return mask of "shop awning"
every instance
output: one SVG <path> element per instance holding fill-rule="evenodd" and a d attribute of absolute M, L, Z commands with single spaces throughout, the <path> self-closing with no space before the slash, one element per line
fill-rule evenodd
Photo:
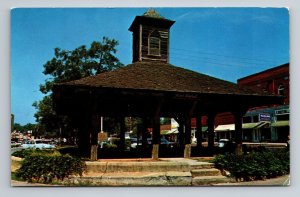
<path fill-rule="evenodd" d="M 267 122 L 259 122 L 255 123 L 243 123 L 242 125 L 242 129 L 255 129 L 260 128 L 267 125 L 268 124 L 270 123 Z M 225 125 L 218 125 L 215 129 L 215 131 L 219 132 L 224 131 L 234 131 L 235 129 L 235 125 L 233 124 L 229 124 Z"/>
<path fill-rule="evenodd" d="M 159 133 L 162 135 L 167 135 L 174 134 L 178 133 L 178 129 L 173 129 L 169 130 L 163 130 Z"/>
<path fill-rule="evenodd" d="M 235 130 L 235 125 L 233 124 L 229 124 L 225 125 L 218 125 L 215 129 L 215 131 L 219 132 L 222 131 L 231 131 Z"/>
<path fill-rule="evenodd" d="M 272 127 L 280 127 L 289 126 L 289 120 L 285 120 L 287 121 L 277 121 L 271 124 Z"/>
<path fill-rule="evenodd" d="M 202 128 L 202 132 L 207 132 L 208 131 L 208 127 L 207 126 L 203 126 Z"/>
<path fill-rule="evenodd" d="M 255 129 L 262 128 L 262 127 L 267 125 L 270 123 L 268 122 L 259 122 L 255 123 L 244 123 L 242 126 L 243 129 Z"/>
<path fill-rule="evenodd" d="M 163 130 L 159 132 L 161 133 L 159 134 L 164 135 L 168 135 L 168 132 L 171 130 Z"/>

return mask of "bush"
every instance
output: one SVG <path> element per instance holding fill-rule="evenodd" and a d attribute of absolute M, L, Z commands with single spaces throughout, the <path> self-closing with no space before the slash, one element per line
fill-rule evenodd
<path fill-rule="evenodd" d="M 33 153 L 29 154 L 27 151 L 24 159 L 21 164 L 21 168 L 16 171 L 16 177 L 25 180 L 29 182 L 37 182 L 50 183 L 54 181 L 54 180 L 58 181 L 62 181 L 71 175 L 77 175 L 81 176 L 84 171 L 86 167 L 84 162 L 77 158 L 74 158 L 69 155 L 61 155 L 60 153 L 54 152 L 50 154 Z"/>
<path fill-rule="evenodd" d="M 236 179 L 247 180 L 245 181 L 261 179 L 270 178 L 290 173 L 290 164 L 289 151 L 270 152 L 272 151 L 265 151 L 263 152 L 253 152 L 249 154 L 245 155 L 239 155 L 231 154 L 219 155 L 215 157 L 214 161 L 215 165 L 218 169 L 225 170 L 229 171 Z"/>
<path fill-rule="evenodd" d="M 15 151 L 17 152 L 12 153 L 12 156 L 23 158 L 24 158 L 33 154 L 45 154 L 50 155 L 55 154 L 59 154 L 59 152 L 55 150 L 43 149 L 45 150 L 35 149 L 22 149 L 19 151 Z"/>

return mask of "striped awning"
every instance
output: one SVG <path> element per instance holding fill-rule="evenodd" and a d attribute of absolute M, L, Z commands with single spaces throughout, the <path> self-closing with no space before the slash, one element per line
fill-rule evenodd
<path fill-rule="evenodd" d="M 280 127 L 289 126 L 289 120 L 284 120 L 286 121 L 277 121 L 271 124 L 272 127 Z"/>
<path fill-rule="evenodd" d="M 261 128 L 268 125 L 270 123 L 268 122 L 258 122 L 256 123 L 243 123 L 242 125 L 242 129 L 256 129 Z M 229 131 L 234 131 L 235 129 L 235 125 L 233 124 L 228 124 L 226 125 L 218 125 L 215 129 L 216 132 Z"/>
<path fill-rule="evenodd" d="M 256 123 L 244 123 L 242 126 L 243 129 L 256 129 L 261 128 L 268 125 L 270 123 L 268 122 L 258 122 Z"/>
<path fill-rule="evenodd" d="M 224 125 L 218 125 L 215 129 L 215 131 L 219 132 L 222 131 L 231 131 L 235 130 L 235 125 L 233 124 L 228 124 Z"/>

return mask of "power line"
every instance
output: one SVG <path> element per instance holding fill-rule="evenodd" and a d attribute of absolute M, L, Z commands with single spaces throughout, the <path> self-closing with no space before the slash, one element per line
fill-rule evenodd
<path fill-rule="evenodd" d="M 252 64 L 249 66 L 236 62 L 227 63 L 223 63 L 226 61 L 220 62 L 220 60 L 212 58 L 203 58 L 194 56 L 190 58 L 182 56 L 172 55 L 171 53 L 171 58 L 178 59 L 182 59 L 195 62 L 197 61 L 197 63 L 209 63 L 217 65 L 223 65 L 227 67 L 231 67 L 233 66 L 245 68 L 251 68 L 255 67 L 257 68 L 261 68 L 261 65 L 267 65 L 265 64 L 260 64 L 260 67 L 258 64 L 252 63 L 246 63 L 248 64 Z M 209 61 L 211 60 L 217 60 L 215 61 Z"/>
<path fill-rule="evenodd" d="M 212 58 L 204 57 L 197 56 L 189 54 L 185 54 L 183 55 L 179 53 L 174 53 L 174 51 L 171 55 L 171 57 L 173 56 L 177 58 L 182 58 L 184 55 L 184 57 L 188 56 L 191 58 L 186 58 L 187 60 L 192 59 L 198 60 L 200 61 L 204 61 L 211 60 L 218 61 L 213 63 L 225 64 L 223 63 L 226 62 L 231 62 L 227 64 L 234 65 L 245 68 L 250 67 L 244 64 L 251 64 L 251 66 L 252 67 L 256 67 L 258 68 L 266 64 L 259 63 L 247 62 L 235 62 L 231 60 L 225 60 Z M 172 54 L 175 54 L 175 56 L 173 55 Z"/>
<path fill-rule="evenodd" d="M 206 54 L 211 55 L 224 57 L 229 58 L 236 59 L 249 60 L 259 62 L 274 63 L 274 60 L 262 59 L 250 58 L 242 57 L 230 56 L 221 54 L 211 53 L 207 52 L 199 51 L 184 49 L 175 48 L 171 48 L 171 50 L 176 50 L 190 52 L 194 53 L 198 55 L 200 54 L 198 53 L 202 54 Z"/>

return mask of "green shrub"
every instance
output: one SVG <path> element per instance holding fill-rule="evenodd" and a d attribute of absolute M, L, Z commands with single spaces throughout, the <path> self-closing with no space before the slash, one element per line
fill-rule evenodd
<path fill-rule="evenodd" d="M 38 149 L 22 149 L 19 151 L 15 151 L 17 152 L 12 153 L 12 156 L 23 158 L 24 158 L 30 155 L 35 154 L 44 154 L 42 155 L 48 154 L 46 155 L 61 154 L 56 150 L 50 150 L 46 149 L 42 150 Z"/>
<path fill-rule="evenodd" d="M 20 178 L 29 182 L 37 182 L 50 183 L 54 181 L 54 180 L 58 181 L 62 181 L 71 175 L 77 175 L 81 176 L 84 171 L 86 167 L 84 162 L 77 158 L 74 158 L 69 155 L 61 155 L 56 153 L 52 154 L 45 154 L 33 153 L 35 154 L 30 154 L 25 157 L 21 164 L 21 168 L 16 171 L 16 177 Z"/>
<path fill-rule="evenodd" d="M 277 152 L 265 151 L 263 152 L 252 152 L 246 155 L 239 155 L 231 154 L 219 155 L 215 157 L 214 161 L 215 165 L 218 169 L 225 170 L 229 171 L 236 179 L 242 179 L 247 181 L 250 180 L 270 178 L 290 173 L 290 160 L 288 151 L 279 151 Z"/>

